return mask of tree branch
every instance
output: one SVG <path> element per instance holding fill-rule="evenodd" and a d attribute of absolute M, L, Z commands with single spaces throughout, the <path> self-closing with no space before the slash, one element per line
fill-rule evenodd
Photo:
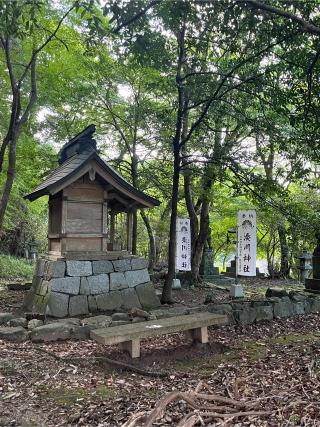
<path fill-rule="evenodd" d="M 73 3 L 73 4 L 65 13 L 60 19 L 55 29 L 50 35 L 38 48 L 34 50 L 30 60 L 20 78 L 18 82 L 20 86 L 25 77 L 28 71 L 32 66 L 33 61 L 35 60 L 39 52 L 43 50 L 52 39 L 56 37 L 56 35 L 65 19 L 71 12 L 79 3 L 78 0 Z"/>
<path fill-rule="evenodd" d="M 212 103 L 216 100 L 219 93 L 222 88 L 227 80 L 239 69 L 244 65 L 256 58 L 262 55 L 277 45 L 280 44 L 294 36 L 298 34 L 298 31 L 285 36 L 273 43 L 269 43 L 265 48 L 250 56 L 245 59 L 237 64 L 226 74 L 224 76 L 218 85 L 212 96 L 208 99 L 204 107 L 197 120 L 192 124 L 188 133 L 186 137 L 182 140 L 180 145 L 183 146 L 191 137 L 196 128 L 201 124 L 209 109 Z M 253 76 L 248 79 L 246 79 L 235 86 L 226 90 L 222 95 L 219 95 L 219 99 L 228 92 L 248 81 L 252 80 Z"/>
<path fill-rule="evenodd" d="M 137 20 L 141 17 L 146 14 L 146 12 L 154 6 L 160 3 L 162 1 L 160 0 L 152 0 L 140 11 L 134 15 L 134 16 L 122 23 L 112 30 L 113 35 L 114 34 L 118 34 L 121 30 L 123 28 L 128 26 L 132 23 Z"/>
<path fill-rule="evenodd" d="M 37 93 L 36 72 L 36 57 L 34 57 L 34 58 L 31 65 L 31 90 L 29 100 L 24 112 L 21 117 L 18 124 L 18 132 L 20 132 L 22 127 L 23 127 L 26 122 L 35 103 L 37 99 Z"/>
<path fill-rule="evenodd" d="M 250 5 L 255 9 L 258 9 L 266 11 L 276 15 L 284 17 L 289 19 L 294 22 L 299 24 L 301 27 L 301 31 L 303 32 L 320 36 L 320 27 L 316 26 L 310 22 L 291 13 L 265 3 L 261 3 L 260 1 L 252 0 L 241 0 L 237 3 L 246 3 Z"/>

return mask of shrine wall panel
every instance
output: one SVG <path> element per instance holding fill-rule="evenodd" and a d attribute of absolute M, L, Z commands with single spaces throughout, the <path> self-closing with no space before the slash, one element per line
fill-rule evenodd
<path fill-rule="evenodd" d="M 84 251 L 84 252 L 89 251 L 101 251 L 102 245 L 102 238 L 80 238 L 82 237 L 76 238 L 72 238 L 68 237 L 66 240 L 66 250 L 69 251 L 75 252 Z"/>

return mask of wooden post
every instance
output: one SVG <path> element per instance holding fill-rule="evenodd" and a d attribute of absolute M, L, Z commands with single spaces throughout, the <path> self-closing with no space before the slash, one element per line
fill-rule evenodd
<path fill-rule="evenodd" d="M 110 213 L 110 241 L 112 248 L 112 250 L 114 250 L 115 236 L 115 214 L 112 210 Z"/>
<path fill-rule="evenodd" d="M 103 252 L 107 251 L 107 242 L 108 222 L 108 206 L 107 193 L 108 192 L 104 191 L 104 201 L 102 207 L 102 235 L 103 233 L 102 242 L 102 248 L 101 248 Z"/>
<path fill-rule="evenodd" d="M 132 253 L 132 238 L 133 220 L 133 216 L 132 211 L 129 211 L 127 214 L 127 249 L 129 253 Z"/>
<path fill-rule="evenodd" d="M 132 359 L 133 358 L 139 358 L 140 356 L 140 339 L 135 339 L 133 340 L 120 343 L 120 346 L 123 350 L 128 351 Z"/>
<path fill-rule="evenodd" d="M 66 241 L 67 221 L 67 211 L 68 197 L 64 195 L 65 191 L 64 189 L 63 191 L 63 195 L 61 203 L 62 203 L 61 210 L 61 238 L 60 242 L 61 248 L 61 254 L 64 254 L 66 251 Z"/>

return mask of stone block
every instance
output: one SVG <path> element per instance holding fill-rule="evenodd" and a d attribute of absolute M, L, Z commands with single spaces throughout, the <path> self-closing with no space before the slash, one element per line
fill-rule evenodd
<path fill-rule="evenodd" d="M 131 266 L 132 270 L 137 270 L 144 269 L 148 268 L 148 260 L 147 260 L 144 258 L 132 258 L 131 261 Z"/>
<path fill-rule="evenodd" d="M 18 317 L 20 318 L 15 318 L 11 319 L 8 323 L 8 326 L 12 327 L 16 327 L 20 326 L 24 328 L 26 328 L 28 323 L 26 318 L 22 317 Z"/>
<path fill-rule="evenodd" d="M 234 318 L 237 324 L 253 324 L 256 319 L 256 309 L 248 306 L 246 306 L 241 310 L 234 310 L 233 313 Z"/>
<path fill-rule="evenodd" d="M 73 326 L 71 324 L 54 322 L 56 323 L 47 324 L 33 329 L 30 334 L 30 337 L 33 342 L 47 342 L 70 339 Z"/>
<path fill-rule="evenodd" d="M 37 294 L 44 296 L 48 293 L 49 283 L 48 281 L 44 280 L 42 280 L 40 285 L 39 285 L 37 290 Z"/>
<path fill-rule="evenodd" d="M 55 319 L 54 321 L 50 321 L 49 323 L 53 323 L 55 322 L 62 323 L 66 323 L 75 326 L 80 326 L 81 324 L 81 320 L 78 318 L 68 317 L 70 318 L 62 319 Z"/>
<path fill-rule="evenodd" d="M 34 295 L 33 299 L 32 310 L 38 313 L 45 313 L 46 309 L 47 301 L 44 296 L 40 295 Z"/>
<path fill-rule="evenodd" d="M 316 313 L 320 312 L 320 298 L 317 296 L 312 296 L 308 298 L 310 309 L 309 313 L 310 312 L 312 313 Z"/>
<path fill-rule="evenodd" d="M 75 316 L 79 315 L 88 314 L 89 310 L 88 309 L 88 303 L 87 296 L 85 295 L 75 295 L 77 296 L 72 296 L 70 297 L 69 306 L 69 315 L 71 316 Z"/>
<path fill-rule="evenodd" d="M 99 315 L 97 316 L 92 317 L 84 319 L 83 318 L 82 324 L 90 327 L 90 329 L 95 329 L 108 327 L 111 324 L 112 320 L 111 316 L 103 315 Z"/>
<path fill-rule="evenodd" d="M 69 297 L 69 295 L 56 292 L 51 292 L 49 296 L 48 302 L 47 305 L 47 314 L 51 316 L 60 318 L 64 317 L 68 315 Z"/>
<path fill-rule="evenodd" d="M 48 261 L 47 265 L 46 274 L 46 275 L 48 279 L 55 278 L 63 278 L 65 275 L 66 266 L 65 261 Z"/>
<path fill-rule="evenodd" d="M 113 272 L 115 273 L 110 273 L 110 289 L 111 291 L 115 290 L 119 290 L 128 288 L 128 284 L 124 273 L 122 272 Z"/>
<path fill-rule="evenodd" d="M 268 288 L 265 295 L 266 295 L 267 298 L 272 297 L 278 297 L 280 298 L 288 296 L 288 292 L 284 289 L 278 288 L 274 287 L 276 288 Z"/>
<path fill-rule="evenodd" d="M 66 261 L 66 265 L 67 275 L 70 276 L 80 277 L 81 276 L 88 276 L 92 275 L 92 265 L 90 261 L 82 261 L 68 260 L 70 261 Z"/>
<path fill-rule="evenodd" d="M 112 262 L 107 260 L 100 260 L 96 261 L 93 261 L 92 264 L 93 275 L 100 274 L 107 274 L 113 272 L 114 270 Z"/>
<path fill-rule="evenodd" d="M 140 309 L 141 305 L 135 289 L 131 288 L 129 288 L 121 291 L 122 299 L 123 300 L 122 307 L 126 310 L 137 308 Z"/>
<path fill-rule="evenodd" d="M 79 294 L 80 284 L 80 277 L 64 277 L 66 278 L 62 278 L 50 279 L 49 284 L 51 291 L 63 293 L 73 295 L 77 295 Z"/>
<path fill-rule="evenodd" d="M 122 298 L 120 291 L 113 291 L 106 294 L 97 295 L 96 298 L 97 306 L 98 310 L 103 311 L 115 311 L 119 309 L 123 303 Z"/>
<path fill-rule="evenodd" d="M 10 320 L 14 318 L 14 316 L 10 313 L 0 313 L 0 325 L 3 325 L 10 321 Z"/>
<path fill-rule="evenodd" d="M 86 325 L 82 326 L 73 326 L 71 330 L 71 338 L 77 340 L 85 340 L 90 338 L 90 327 Z"/>
<path fill-rule="evenodd" d="M 208 304 L 207 308 L 209 312 L 218 314 L 222 314 L 230 316 L 232 316 L 232 314 L 233 310 L 231 305 L 229 304 Z"/>
<path fill-rule="evenodd" d="M 109 292 L 109 278 L 108 274 L 100 274 L 98 275 L 86 277 L 82 277 L 81 280 L 80 294 L 90 295 L 96 295 Z"/>
<path fill-rule="evenodd" d="M 197 306 L 188 308 L 187 313 L 188 314 L 193 314 L 201 312 L 205 312 L 209 310 L 208 309 L 207 305 L 200 305 L 202 306 Z"/>
<path fill-rule="evenodd" d="M 293 302 L 293 313 L 297 315 L 300 315 L 305 314 L 305 306 L 304 302 L 300 301 L 298 302 Z"/>
<path fill-rule="evenodd" d="M 90 296 L 89 294 L 88 299 L 88 308 L 90 313 L 94 313 L 98 310 L 96 300 L 94 296 Z"/>
<path fill-rule="evenodd" d="M 134 287 L 138 285 L 146 283 L 150 281 L 150 278 L 149 273 L 147 269 L 141 269 L 143 270 L 139 270 L 127 271 L 125 272 L 125 276 L 129 287 Z"/>
<path fill-rule="evenodd" d="M 295 302 L 302 302 L 306 301 L 307 297 L 308 296 L 301 292 L 291 291 L 290 291 L 289 294 L 290 299 Z"/>
<path fill-rule="evenodd" d="M 43 279 L 42 277 L 37 277 L 39 276 L 34 275 L 32 281 L 32 285 L 30 291 L 30 293 L 35 294 L 39 293 Z"/>
<path fill-rule="evenodd" d="M 0 327 L 0 340 L 4 340 L 14 342 L 21 342 L 26 341 L 28 337 L 28 333 L 23 327 L 19 326 L 15 327 Z"/>
<path fill-rule="evenodd" d="M 35 276 L 39 277 L 43 277 L 45 275 L 47 263 L 47 260 L 43 258 L 38 258 L 37 261 L 36 267 Z"/>
<path fill-rule="evenodd" d="M 31 319 L 28 323 L 28 328 L 29 330 L 33 330 L 35 328 L 43 325 L 43 321 L 38 319 Z"/>
<path fill-rule="evenodd" d="M 273 318 L 273 308 L 270 304 L 269 306 L 265 305 L 267 306 L 259 306 L 255 307 L 256 313 L 255 320 L 256 322 L 264 320 L 272 320 Z"/>
<path fill-rule="evenodd" d="M 129 322 L 130 320 L 129 314 L 127 313 L 114 313 L 112 316 L 112 322 L 117 321 L 125 321 Z"/>
<path fill-rule="evenodd" d="M 146 319 L 150 316 L 150 313 L 147 311 L 143 310 L 139 308 L 132 308 L 129 313 L 131 317 L 140 317 Z"/>
<path fill-rule="evenodd" d="M 273 308 L 274 310 L 274 317 L 282 318 L 283 317 L 288 317 L 294 314 L 293 305 L 293 304 L 289 297 L 285 297 L 280 299 L 280 301 L 275 303 Z"/>
<path fill-rule="evenodd" d="M 116 260 L 112 261 L 114 269 L 114 271 L 119 272 L 125 272 L 129 270 L 131 270 L 131 260 L 129 259 L 119 259 L 121 260 Z"/>
<path fill-rule="evenodd" d="M 147 283 L 143 284 L 137 285 L 135 289 L 137 293 L 142 308 L 147 310 L 155 308 L 160 306 L 160 302 L 155 292 L 153 285 L 151 283 Z M 143 270 L 138 270 L 141 271 L 145 271 Z"/>

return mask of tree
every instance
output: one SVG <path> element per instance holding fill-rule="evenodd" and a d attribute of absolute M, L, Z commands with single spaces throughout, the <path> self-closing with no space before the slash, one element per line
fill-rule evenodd
<path fill-rule="evenodd" d="M 66 9 L 60 18 L 55 18 L 47 20 L 40 16 L 43 12 L 43 3 L 39 1 L 31 2 L 24 0 L 20 2 L 15 2 L 0 1 L 0 44 L 7 70 L 7 81 L 11 88 L 10 110 L 10 117 L 0 150 L 0 172 L 2 172 L 6 153 L 8 151 L 8 165 L 0 205 L 0 229 L 2 226 L 14 180 L 16 165 L 16 148 L 21 133 L 28 120 L 37 100 L 37 81 L 36 68 L 39 56 L 49 43 L 55 40 L 59 40 L 58 33 L 62 24 L 73 10 L 77 9 L 80 5 L 79 1 L 75 1 L 71 6 Z M 22 50 L 18 48 L 18 40 Z M 22 58 L 23 63 L 19 62 Z M 29 40 L 32 40 L 31 46 Z"/>

